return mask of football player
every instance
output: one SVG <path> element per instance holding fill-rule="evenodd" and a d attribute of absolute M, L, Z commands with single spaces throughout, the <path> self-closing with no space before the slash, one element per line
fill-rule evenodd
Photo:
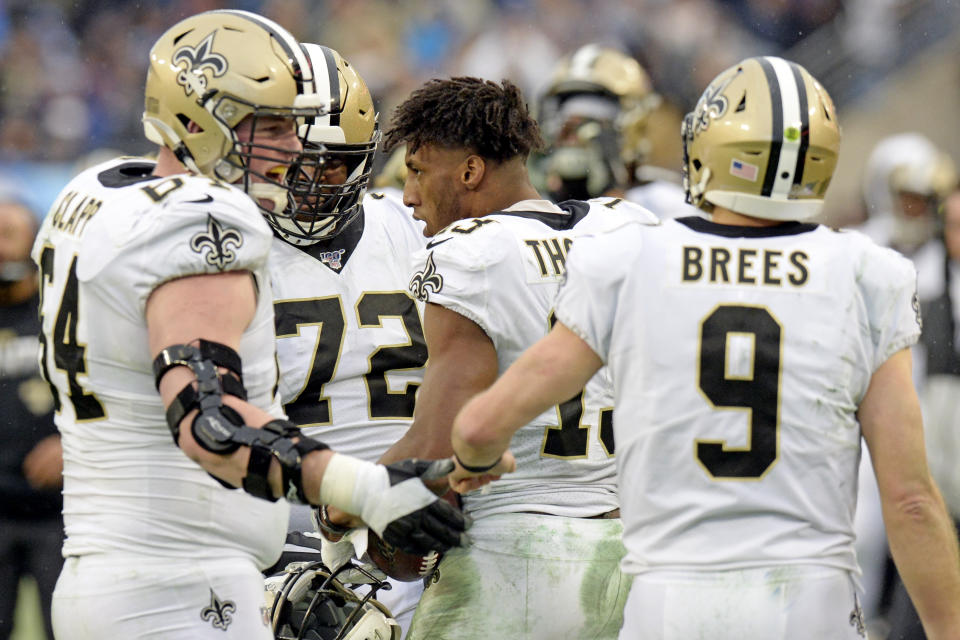
<path fill-rule="evenodd" d="M 614 197 L 554 204 L 541 198 L 530 182 L 526 164 L 529 152 L 540 144 L 540 134 L 516 85 L 464 77 L 427 82 L 396 109 L 387 138 L 388 148 L 405 143 L 407 174 L 403 196 L 431 239 L 418 255 L 409 290 L 426 302 L 424 327 L 429 359 L 412 426 L 383 460 L 450 455 L 451 418 L 472 395 L 484 389 L 527 347 L 546 334 L 553 320 L 552 300 L 564 273 L 565 256 L 580 236 L 621 225 L 636 217 L 655 224 L 654 214 Z M 612 390 L 602 373 L 541 414 L 531 417 L 517 434 L 515 447 L 525 462 L 523 472 L 494 485 L 490 493 L 464 495 L 463 508 L 474 520 L 471 548 L 445 554 L 438 566 L 438 579 L 424 592 L 409 632 L 409 639 L 545 638 L 550 637 L 615 638 L 629 584 L 617 566 L 622 556 L 611 425 Z"/>
<path fill-rule="evenodd" d="M 625 198 L 652 211 L 662 218 L 696 214 L 697 210 L 686 204 L 683 190 L 679 187 L 679 174 L 644 164 L 653 149 L 648 129 L 650 116 L 660 105 L 660 96 L 654 92 L 649 76 L 636 59 L 613 48 L 589 43 L 561 59 L 555 67 L 547 87 L 539 101 L 538 118 L 547 146 L 543 154 L 534 154 L 533 169 L 544 183 L 542 189 L 556 202 L 571 199 L 584 199 L 605 195 Z"/>
<path fill-rule="evenodd" d="M 128 638 L 272 638 L 262 611 L 264 587 L 260 572 L 280 554 L 288 517 L 287 501 L 335 504 L 359 516 L 382 535 L 412 549 L 444 548 L 458 539 L 463 517 L 428 490 L 417 476 L 442 474 L 441 466 L 408 463 L 389 469 L 330 451 L 326 445 L 301 435 L 284 416 L 273 391 L 277 383 L 272 296 L 266 263 L 272 235 L 261 214 L 285 209 L 288 198 L 287 172 L 301 154 L 297 119 L 321 117 L 324 111 L 314 91 L 304 90 L 306 61 L 298 43 L 282 27 L 253 13 L 215 10 L 186 18 L 165 32 L 151 49 L 143 118 L 146 136 L 160 146 L 156 162 L 122 158 L 88 168 L 66 186 L 43 223 L 32 252 L 41 278 L 41 368 L 54 394 L 64 460 L 65 563 L 53 599 L 54 632 L 59 639 Z"/>
<path fill-rule="evenodd" d="M 950 157 L 925 136 L 917 133 L 901 133 L 880 140 L 871 152 L 864 169 L 863 196 L 867 211 L 867 219 L 860 229 L 879 244 L 892 247 L 912 260 L 918 271 L 918 291 L 921 301 L 926 301 L 938 295 L 943 290 L 944 282 L 943 264 L 945 255 L 942 242 L 938 236 L 938 206 L 957 184 L 958 176 L 955 165 Z"/>
<path fill-rule="evenodd" d="M 475 470 L 495 475 L 515 467 L 511 435 L 531 417 L 577 390 L 605 364 L 616 387 L 614 427 L 627 554 L 622 567 L 634 576 L 620 638 L 863 639 L 866 634 L 859 598 L 853 524 L 862 433 L 872 454 L 892 553 L 931 638 L 954 638 L 960 626 L 960 556 L 953 526 L 927 467 L 917 396 L 911 383 L 909 346 L 920 336 L 915 270 L 907 259 L 855 232 L 838 231 L 806 221 L 819 212 L 836 164 L 840 138 L 836 112 L 825 89 L 801 66 L 777 57 L 750 58 L 717 75 L 683 123 L 687 193 L 712 219 L 682 218 L 658 226 L 633 223 L 576 242 L 556 303 L 557 325 L 489 389 L 472 400 L 455 420 L 452 445 L 461 466 L 450 478 L 461 489 L 476 487 Z"/>
<path fill-rule="evenodd" d="M 381 132 L 372 98 L 359 72 L 334 49 L 305 42 L 303 48 L 322 101 L 331 105 L 329 112 L 302 124 L 299 133 L 305 147 L 305 157 L 292 177 L 295 204 L 283 214 L 266 213 L 275 235 L 269 263 L 273 290 L 281 398 L 286 414 L 306 435 L 319 438 L 338 451 L 374 462 L 403 435 L 413 418 L 414 401 L 427 357 L 421 318 L 422 304 L 406 291 L 411 253 L 424 246 L 422 228 L 395 194 L 366 193 Z M 423 584 L 392 582 L 392 588 L 378 594 L 406 629 Z M 308 507 L 293 507 L 291 531 L 312 529 Z M 323 511 L 321 525 L 335 529 L 351 521 Z"/>

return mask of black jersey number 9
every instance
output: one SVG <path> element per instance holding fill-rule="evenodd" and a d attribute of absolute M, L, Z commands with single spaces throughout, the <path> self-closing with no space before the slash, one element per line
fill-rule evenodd
<path fill-rule="evenodd" d="M 368 292 L 361 295 L 355 307 L 360 328 L 382 326 L 383 318 L 400 318 L 409 340 L 403 344 L 381 346 L 368 356 L 370 367 L 364 377 L 368 395 L 368 411 L 370 419 L 412 418 L 418 384 L 408 384 L 403 391 L 390 391 L 386 377 L 388 371 L 420 368 L 425 365 L 427 354 L 421 320 L 413 299 L 406 292 Z M 303 326 L 318 326 L 318 332 L 311 364 L 305 384 L 296 397 L 284 406 L 287 416 L 299 426 L 329 424 L 332 420 L 330 398 L 324 395 L 324 386 L 334 377 L 341 357 L 346 328 L 346 317 L 340 295 L 331 297 L 275 302 L 276 336 L 280 338 L 297 336 Z"/>
<path fill-rule="evenodd" d="M 721 305 L 705 318 L 701 326 L 700 340 L 699 385 L 702 392 L 715 407 L 748 410 L 749 432 L 746 448 L 728 448 L 724 442 L 696 440 L 696 457 L 713 478 L 739 479 L 760 478 L 774 465 L 779 453 L 779 424 L 781 345 L 782 333 L 780 324 L 766 308 L 731 305 Z M 739 375 L 728 375 L 728 344 L 731 334 L 741 334 L 753 339 L 753 357 L 749 372 Z"/>

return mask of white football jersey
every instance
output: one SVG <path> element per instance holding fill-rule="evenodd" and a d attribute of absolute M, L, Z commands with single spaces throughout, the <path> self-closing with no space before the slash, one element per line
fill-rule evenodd
<path fill-rule="evenodd" d="M 655 225 L 655 215 L 628 202 L 611 198 L 598 198 L 588 202 L 568 201 L 559 206 L 540 200 L 521 201 L 507 210 L 453 224 L 434 237 L 417 257 L 418 267 L 409 287 L 421 298 L 455 311 L 478 324 L 492 341 L 497 353 L 500 374 L 531 345 L 546 334 L 553 322 L 553 304 L 558 285 L 564 275 L 566 256 L 576 238 L 586 233 L 596 233 L 639 218 Z M 510 447 L 517 459 L 517 471 L 490 485 L 489 493 L 474 492 L 464 497 L 465 511 L 479 515 L 528 511 L 576 517 L 593 515 L 617 508 L 612 425 L 612 390 L 605 370 L 592 378 L 583 393 L 544 413 L 514 434 Z"/>
<path fill-rule="evenodd" d="M 412 421 L 415 396 L 421 382 L 427 355 L 422 326 L 422 306 L 406 289 L 411 254 L 425 245 L 422 226 L 396 196 L 375 193 L 364 196 L 362 216 L 332 240 L 307 247 L 295 247 L 275 237 L 269 263 L 273 286 L 281 396 L 287 416 L 309 434 L 339 451 L 374 462 L 403 435 Z"/>
<path fill-rule="evenodd" d="M 676 184 L 665 180 L 656 180 L 629 188 L 625 195 L 626 199 L 643 207 L 654 213 L 661 219 L 666 219 L 703 214 L 698 208 L 686 203 L 686 196 L 683 188 Z"/>
<path fill-rule="evenodd" d="M 766 228 L 724 226 L 693 217 L 664 222 L 659 228 L 630 223 L 610 234 L 580 239 L 570 257 L 568 277 L 557 298 L 557 318 L 584 339 L 612 371 L 616 393 L 615 431 L 628 573 L 652 569 L 735 568 L 776 564 L 823 564 L 856 571 L 853 528 L 861 434 L 855 413 L 875 370 L 894 353 L 914 343 L 920 334 L 915 271 L 908 260 L 854 232 L 841 232 L 813 224 L 788 223 Z"/>
<path fill-rule="evenodd" d="M 276 383 L 271 296 L 265 264 L 272 234 L 252 200 L 237 188 L 196 176 L 152 177 L 153 162 L 127 158 L 110 161 L 82 172 L 65 187 L 43 222 L 32 253 L 41 273 L 42 369 L 57 398 L 56 423 L 62 435 L 64 454 L 64 484 L 65 556 L 112 552 L 195 558 L 220 558 L 238 554 L 250 557 L 261 567 L 270 566 L 283 546 L 288 509 L 286 501 L 271 503 L 220 485 L 176 446 L 166 421 L 164 407 L 155 386 L 145 318 L 146 302 L 152 291 L 165 282 L 182 276 L 244 270 L 253 273 L 261 292 L 254 317 L 240 344 L 244 381 L 251 403 L 281 417 L 279 402 L 272 395 Z"/>

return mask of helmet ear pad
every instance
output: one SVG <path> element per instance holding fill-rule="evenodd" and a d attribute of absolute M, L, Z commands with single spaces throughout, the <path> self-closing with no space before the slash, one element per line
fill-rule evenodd
<path fill-rule="evenodd" d="M 832 101 L 821 85 L 800 65 L 770 56 L 747 59 L 719 74 L 707 88 L 694 109 L 684 120 L 682 128 L 684 186 L 689 202 L 708 211 L 717 205 L 745 215 L 774 220 L 804 220 L 816 216 L 820 211 L 837 162 L 839 149 L 840 131 Z"/>

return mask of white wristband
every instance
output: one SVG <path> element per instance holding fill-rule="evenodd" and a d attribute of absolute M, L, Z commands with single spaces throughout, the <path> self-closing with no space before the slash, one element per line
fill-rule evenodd
<path fill-rule="evenodd" d="M 334 453 L 328 462 L 322 480 L 320 488 L 320 503 L 334 506 L 348 513 L 360 516 L 363 505 L 365 492 L 361 490 L 359 497 L 356 489 L 358 484 L 362 487 L 368 482 L 367 477 L 378 472 L 378 465 L 347 455 Z"/>

